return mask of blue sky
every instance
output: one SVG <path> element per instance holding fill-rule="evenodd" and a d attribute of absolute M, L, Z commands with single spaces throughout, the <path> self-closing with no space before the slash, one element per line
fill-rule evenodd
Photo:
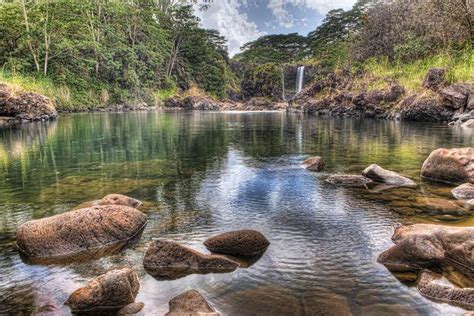
<path fill-rule="evenodd" d="M 238 52 L 240 47 L 244 44 L 266 34 L 284 34 L 296 32 L 305 35 L 316 28 L 321 22 L 325 15 L 329 10 L 338 8 L 349 9 L 355 2 L 355 0 L 343 0 L 339 1 L 323 0 L 213 0 L 209 9 L 205 11 L 196 10 L 197 15 L 201 18 L 203 27 L 215 29 L 219 30 L 221 34 L 226 37 L 229 43 L 229 53 L 233 55 Z"/>

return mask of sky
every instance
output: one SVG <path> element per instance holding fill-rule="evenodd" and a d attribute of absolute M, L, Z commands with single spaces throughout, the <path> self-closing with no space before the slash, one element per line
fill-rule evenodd
<path fill-rule="evenodd" d="M 204 28 L 217 30 L 228 39 L 229 53 L 232 56 L 239 52 L 242 45 L 263 35 L 272 34 L 279 34 L 298 33 L 302 35 L 306 35 L 320 24 L 328 11 L 336 8 L 350 9 L 356 0 L 342 0 L 338 1 L 324 0 L 213 0 L 211 5 L 206 11 L 201 11 L 196 8 L 196 13 L 201 19 L 201 23 Z"/>

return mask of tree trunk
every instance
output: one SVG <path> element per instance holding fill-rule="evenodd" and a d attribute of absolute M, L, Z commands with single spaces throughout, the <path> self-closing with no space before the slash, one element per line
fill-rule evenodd
<path fill-rule="evenodd" d="M 40 72 L 40 66 L 38 58 L 34 51 L 31 40 L 29 22 L 27 13 L 25 0 L 21 0 L 22 10 L 25 25 L 27 36 L 27 38 L 28 48 L 32 56 L 37 72 Z"/>

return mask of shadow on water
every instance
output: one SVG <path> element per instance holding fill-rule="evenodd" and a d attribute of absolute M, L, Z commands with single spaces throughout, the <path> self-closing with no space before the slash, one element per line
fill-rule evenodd
<path fill-rule="evenodd" d="M 191 288 L 197 289 L 222 313 L 228 315 L 303 315 L 319 309 L 342 308 L 355 314 L 409 314 L 429 315 L 462 314 L 462 309 L 432 302 L 424 298 L 413 288 L 401 283 L 382 266 L 376 263 L 377 255 L 390 246 L 393 229 L 400 224 L 430 222 L 466 226 L 474 223 L 472 214 L 464 210 L 450 195 L 451 186 L 424 182 L 419 178 L 420 166 L 432 150 L 441 147 L 464 147 L 474 145 L 473 132 L 431 124 L 315 117 L 284 113 L 150 113 L 96 113 L 65 115 L 56 122 L 32 124 L 0 131 L 0 285 L 0 297 L 8 299 L 0 303 L 0 312 L 32 313 L 49 304 L 67 315 L 71 311 L 62 305 L 70 293 L 92 278 L 110 269 L 126 266 L 133 267 L 139 273 L 141 285 L 137 300 L 145 303 L 144 313 L 166 313 L 169 299 Z M 63 213 L 86 201 L 99 199 L 109 193 L 122 193 L 144 201 L 149 222 L 139 241 L 129 249 L 90 261 L 76 261 L 67 265 L 55 264 L 30 265 L 23 262 L 14 246 L 16 226 L 29 220 Z M 172 281 L 158 281 L 143 270 L 142 259 L 150 241 L 156 238 L 170 239 L 204 252 L 203 241 L 217 233 L 242 228 L 259 230 L 272 242 L 265 254 L 247 268 L 221 274 L 191 275 Z M 323 181 L 331 174 L 340 173 L 360 174 L 372 162 L 401 173 L 421 184 L 416 188 L 394 188 L 382 191 L 332 186 Z M 324 173 L 310 173 L 299 166 L 310 155 L 323 156 L 327 167 Z"/>

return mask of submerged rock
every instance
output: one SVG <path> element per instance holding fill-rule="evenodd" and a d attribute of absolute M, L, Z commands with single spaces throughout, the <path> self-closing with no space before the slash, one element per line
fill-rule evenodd
<path fill-rule="evenodd" d="M 124 206 L 113 205 L 97 206 L 68 212 L 50 217 L 30 221 L 23 224 L 17 229 L 17 244 L 22 254 L 32 261 L 60 261 L 70 257 L 86 255 L 93 255 L 98 251 L 105 249 L 121 250 L 129 243 L 138 239 L 147 222 L 147 216 L 136 209 Z"/>
<path fill-rule="evenodd" d="M 333 316 L 346 316 L 353 315 L 350 308 L 348 301 L 345 297 L 329 291 L 325 289 L 315 289 L 306 292 L 303 297 L 304 315 L 311 315 L 318 316 L 316 315 Z"/>
<path fill-rule="evenodd" d="M 253 230 L 240 230 L 238 231 L 227 232 L 210 238 L 205 241 L 204 244 L 210 251 L 230 254 L 240 256 L 257 256 L 265 252 L 270 243 L 261 233 Z"/>
<path fill-rule="evenodd" d="M 117 315 L 120 316 L 130 315 L 134 315 L 138 313 L 143 309 L 145 304 L 141 302 L 136 302 L 138 303 L 131 303 L 123 307 L 118 311 Z"/>
<path fill-rule="evenodd" d="M 169 301 L 169 311 L 165 316 L 199 316 L 203 315 L 212 316 L 216 316 L 221 315 L 216 312 L 214 308 L 210 306 L 203 296 L 196 290 L 190 290 L 175 297 Z"/>
<path fill-rule="evenodd" d="M 157 240 L 152 242 L 145 254 L 143 261 L 143 265 L 148 272 L 155 277 L 163 279 L 176 279 L 191 274 L 223 273 L 233 271 L 239 267 L 238 263 L 221 256 L 203 254 L 197 251 L 181 245 L 172 241 Z"/>
<path fill-rule="evenodd" d="M 118 310 L 127 305 L 134 302 L 139 290 L 139 284 L 138 275 L 131 268 L 124 268 L 110 271 L 88 282 L 85 286 L 78 289 L 71 294 L 65 304 L 69 306 L 73 312 L 88 312 L 114 310 Z"/>
<path fill-rule="evenodd" d="M 455 188 L 451 191 L 454 197 L 459 200 L 467 200 L 474 199 L 474 184 L 469 183 L 465 183 Z"/>
<path fill-rule="evenodd" d="M 422 272 L 417 285 L 419 292 L 424 296 L 430 299 L 455 305 L 462 307 L 469 310 L 474 310 L 474 288 L 458 288 L 441 282 L 442 275 L 426 270 Z"/>
<path fill-rule="evenodd" d="M 423 268 L 433 269 L 440 271 L 453 269 L 465 275 L 472 280 L 474 277 L 474 258 L 472 250 L 474 247 L 474 227 L 453 227 L 437 225 L 423 224 L 415 224 L 417 225 L 401 226 L 396 229 L 392 239 L 396 244 L 384 252 L 378 257 L 378 262 L 383 264 L 391 271 L 397 272 L 412 271 L 418 271 Z"/>
<path fill-rule="evenodd" d="M 425 161 L 422 166 L 421 175 L 422 177 L 444 182 L 453 183 L 461 183 L 463 182 L 474 183 L 474 148 L 468 146 L 467 148 L 441 149 L 434 150 Z"/>
<path fill-rule="evenodd" d="M 383 168 L 375 164 L 372 164 L 363 171 L 362 175 L 377 182 L 385 183 L 389 185 L 398 186 L 416 186 L 416 183 L 410 179 L 402 176 L 395 172 L 383 169 Z"/>
<path fill-rule="evenodd" d="M 370 184 L 372 184 L 375 182 L 370 179 L 366 177 L 359 175 L 333 175 L 329 177 L 325 180 L 325 181 L 331 184 L 355 187 L 365 187 Z"/>
<path fill-rule="evenodd" d="M 307 159 L 303 162 L 303 166 L 308 170 L 318 172 L 323 171 L 325 167 L 325 163 L 323 159 L 321 157 L 317 156 L 313 157 L 311 157 Z"/>

